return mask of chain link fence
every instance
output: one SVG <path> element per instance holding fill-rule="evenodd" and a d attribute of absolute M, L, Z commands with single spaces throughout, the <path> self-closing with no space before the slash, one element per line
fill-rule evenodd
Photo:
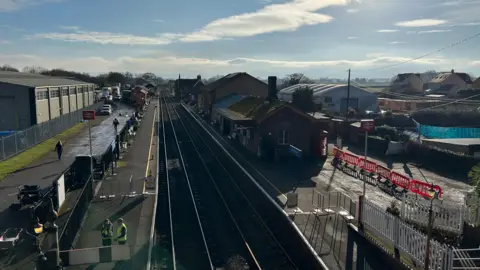
<path fill-rule="evenodd" d="M 72 112 L 53 119 L 46 122 L 35 125 L 29 128 L 4 137 L 0 137 L 0 161 L 5 160 L 46 140 L 55 136 L 81 122 L 82 120 L 82 110 L 97 110 L 101 104 L 97 103 L 83 109 Z"/>

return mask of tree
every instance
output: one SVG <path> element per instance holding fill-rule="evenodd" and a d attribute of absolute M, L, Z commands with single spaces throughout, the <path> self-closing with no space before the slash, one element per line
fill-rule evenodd
<path fill-rule="evenodd" d="M 6 71 L 15 72 L 19 72 L 19 70 L 14 67 L 10 65 L 2 65 L 4 66 L 0 66 L 0 71 Z"/>
<path fill-rule="evenodd" d="M 474 191 L 476 194 L 476 195 L 480 197 L 480 164 L 474 166 L 468 174 L 469 179 L 470 178 L 472 186 L 474 187 Z"/>
<path fill-rule="evenodd" d="M 314 112 L 316 108 L 316 107 L 313 100 L 313 90 L 309 87 L 302 87 L 298 89 L 292 94 L 292 105 L 301 110 L 308 113 L 309 112 Z"/>
<path fill-rule="evenodd" d="M 24 67 L 22 71 L 26 73 L 38 74 L 42 74 L 40 73 L 47 71 L 47 69 L 39 66 L 26 66 L 28 67 Z"/>
<path fill-rule="evenodd" d="M 296 73 L 288 75 L 282 79 L 281 88 L 283 88 L 295 85 L 302 83 L 309 84 L 307 83 L 312 83 L 312 80 L 305 76 L 301 73 Z"/>
<path fill-rule="evenodd" d="M 126 80 L 124 74 L 117 72 L 109 72 L 106 79 L 107 79 L 107 82 L 111 84 L 119 84 L 117 83 L 125 84 Z"/>

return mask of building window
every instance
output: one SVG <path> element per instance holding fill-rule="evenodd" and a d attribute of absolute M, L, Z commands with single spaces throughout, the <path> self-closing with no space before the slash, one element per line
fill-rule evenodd
<path fill-rule="evenodd" d="M 246 132 L 246 136 L 249 141 L 250 139 L 250 129 L 247 129 Z"/>
<path fill-rule="evenodd" d="M 50 89 L 50 97 L 53 98 L 58 98 L 60 94 L 60 93 L 59 89 Z"/>
<path fill-rule="evenodd" d="M 289 134 L 288 130 L 284 129 L 280 130 L 278 138 L 278 144 L 283 145 L 288 145 L 289 143 Z"/>
<path fill-rule="evenodd" d="M 80 86 L 78 87 L 77 88 L 77 94 L 79 94 L 83 93 L 83 88 L 84 87 Z"/>
<path fill-rule="evenodd" d="M 330 104 L 328 103 L 332 103 L 333 99 L 332 101 L 332 97 L 328 96 L 325 96 L 324 98 L 324 102 Z"/>
<path fill-rule="evenodd" d="M 44 100 L 48 99 L 48 95 L 47 90 L 37 90 L 36 95 L 36 99 L 39 100 Z"/>
<path fill-rule="evenodd" d="M 68 88 L 62 88 L 61 91 L 61 95 L 64 96 L 68 96 L 69 92 L 68 93 Z"/>
<path fill-rule="evenodd" d="M 70 90 L 70 95 L 75 95 L 77 92 L 75 87 L 71 87 Z"/>

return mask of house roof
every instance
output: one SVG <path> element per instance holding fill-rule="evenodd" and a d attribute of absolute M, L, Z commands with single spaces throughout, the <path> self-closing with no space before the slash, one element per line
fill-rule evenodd
<path fill-rule="evenodd" d="M 467 73 L 449 72 L 440 72 L 431 80 L 429 81 L 432 83 L 440 83 L 447 79 L 450 75 L 455 74 L 461 78 L 464 82 L 468 84 L 472 84 L 472 81 L 470 77 Z"/>
<path fill-rule="evenodd" d="M 427 90 L 426 93 L 431 94 L 448 94 L 452 88 L 456 87 L 456 85 L 452 84 L 443 84 L 438 87 L 439 88 L 431 89 Z"/>
<path fill-rule="evenodd" d="M 414 75 L 419 77 L 420 79 L 420 74 L 416 73 L 401 73 L 397 75 L 395 81 L 394 79 L 393 83 L 397 83 L 402 82 L 409 78 L 410 76 Z"/>
<path fill-rule="evenodd" d="M 231 73 L 219 79 L 204 86 L 203 89 L 204 91 L 209 92 L 213 91 L 226 85 L 230 83 L 237 78 L 241 77 L 242 76 L 247 76 L 265 84 L 265 82 L 263 82 L 245 72 L 238 72 L 234 73 Z"/>
<path fill-rule="evenodd" d="M 61 77 L 55 77 L 29 73 L 16 72 L 0 71 L 0 82 L 30 87 L 39 87 L 56 86 L 79 85 L 93 85 L 92 83 L 84 82 L 74 79 L 67 78 Z"/>
<path fill-rule="evenodd" d="M 201 79 L 195 78 L 196 79 L 179 79 L 175 80 L 175 85 L 178 86 L 179 80 L 180 80 L 180 86 L 183 88 L 187 88 L 187 92 L 191 93 L 197 91 L 195 90 L 199 90 L 203 85 L 204 87 L 203 81 L 202 83 Z"/>
<path fill-rule="evenodd" d="M 232 112 L 236 117 L 240 117 L 244 120 L 253 120 L 260 123 L 271 116 L 283 109 L 288 108 L 299 114 L 309 118 L 310 120 L 314 120 L 315 118 L 298 110 L 286 102 L 277 100 L 272 102 L 268 102 L 263 98 L 256 97 L 252 96 L 248 96 L 237 102 L 228 107 L 228 111 Z"/>
<path fill-rule="evenodd" d="M 286 94 L 287 96 L 292 94 L 297 90 L 304 87 L 309 87 L 313 92 L 313 96 L 320 96 L 333 92 L 339 92 L 337 91 L 343 90 L 347 88 L 347 84 L 297 84 L 280 90 L 279 92 L 279 96 Z M 361 91 L 371 93 L 372 95 L 376 95 L 375 94 L 368 91 L 351 85 L 350 87 L 351 91 L 353 89 L 357 91 Z"/>
<path fill-rule="evenodd" d="M 230 94 L 218 100 L 213 106 L 215 108 L 227 108 L 231 106 L 231 105 L 240 101 L 246 97 L 245 95 L 234 94 Z"/>

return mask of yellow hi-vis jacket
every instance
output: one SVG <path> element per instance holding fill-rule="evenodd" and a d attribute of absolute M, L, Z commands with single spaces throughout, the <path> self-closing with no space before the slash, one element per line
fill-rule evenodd
<path fill-rule="evenodd" d="M 113 236 L 113 232 L 112 228 L 114 226 L 110 223 L 104 223 L 102 227 L 101 234 L 103 239 L 111 239 Z"/>
<path fill-rule="evenodd" d="M 117 229 L 117 241 L 122 242 L 126 242 L 127 240 L 127 227 L 123 222 Z M 122 229 L 126 230 L 125 231 L 125 233 L 126 234 L 122 235 Z"/>

